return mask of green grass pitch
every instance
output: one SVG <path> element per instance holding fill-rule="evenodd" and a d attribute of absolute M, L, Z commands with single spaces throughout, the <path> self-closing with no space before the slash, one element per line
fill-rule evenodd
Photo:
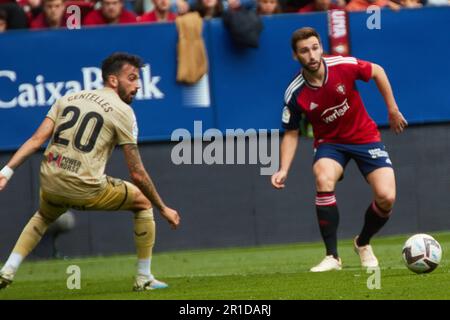
<path fill-rule="evenodd" d="M 163 253 L 155 254 L 153 258 L 153 273 L 161 280 L 166 281 L 171 285 L 168 289 L 136 293 L 131 291 L 135 269 L 135 257 L 130 255 L 76 259 L 29 262 L 24 263 L 11 286 L 0 292 L 0 300 L 9 299 L 116 299 L 194 300 L 275 299 L 289 300 L 301 299 L 450 299 L 450 232 L 432 234 L 440 243 L 443 249 L 443 258 L 438 268 L 430 274 L 417 275 L 407 270 L 402 261 L 401 253 L 402 245 L 408 236 L 383 237 L 375 238 L 372 243 L 381 265 L 381 289 L 367 289 L 368 278 L 373 275 L 360 268 L 359 259 L 353 251 L 351 239 L 340 241 L 339 246 L 344 268 L 340 271 L 315 274 L 308 272 L 309 268 L 323 258 L 324 250 L 321 243 L 309 243 L 226 249 L 185 251 Z M 66 272 L 69 265 L 78 265 L 81 269 L 81 289 L 69 290 L 65 284 L 69 276 Z"/>

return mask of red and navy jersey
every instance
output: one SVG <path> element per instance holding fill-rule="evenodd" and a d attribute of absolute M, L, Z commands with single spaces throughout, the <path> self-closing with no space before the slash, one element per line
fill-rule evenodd
<path fill-rule="evenodd" d="M 380 135 L 375 122 L 371 119 L 366 110 L 355 84 L 355 80 L 369 81 L 372 75 L 372 67 L 370 62 L 357 59 L 353 57 L 331 56 L 323 58 L 325 69 L 325 78 L 322 87 L 311 86 L 300 72 L 290 84 L 285 93 L 282 120 L 283 128 L 290 130 L 299 128 L 301 113 L 305 114 L 308 120 L 312 124 L 315 140 L 314 146 L 324 143 L 355 144 L 365 144 L 381 141 Z"/>

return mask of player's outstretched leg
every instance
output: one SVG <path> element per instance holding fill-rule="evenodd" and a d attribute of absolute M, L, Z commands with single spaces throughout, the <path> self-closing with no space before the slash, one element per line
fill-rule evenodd
<path fill-rule="evenodd" d="M 387 168 L 380 168 L 374 171 L 367 176 L 367 179 L 373 190 L 375 199 L 369 206 L 365 215 L 364 225 L 361 232 L 354 240 L 354 245 L 355 251 L 360 257 L 362 267 L 377 267 L 379 263 L 370 244 L 369 245 L 371 239 L 386 223 L 389 220 L 395 200 L 395 179 L 393 169 L 385 167 Z"/>
<path fill-rule="evenodd" d="M 41 214 L 38 210 L 29 221 L 23 230 L 12 252 L 7 261 L 0 271 L 0 289 L 5 288 L 12 283 L 14 277 L 21 263 L 36 246 L 39 242 L 49 226 L 55 219 L 50 219 Z"/>

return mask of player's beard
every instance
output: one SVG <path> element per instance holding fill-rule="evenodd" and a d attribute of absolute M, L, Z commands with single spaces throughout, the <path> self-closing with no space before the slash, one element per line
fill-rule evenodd
<path fill-rule="evenodd" d="M 127 92 L 125 88 L 119 84 L 118 87 L 118 94 L 122 101 L 123 101 L 128 104 L 131 104 L 135 95 L 136 95 L 137 91 L 135 91 L 128 93 Z"/>
<path fill-rule="evenodd" d="M 307 70 L 308 72 L 313 73 L 318 72 L 320 68 L 321 64 L 321 60 L 320 58 L 318 62 L 317 60 L 317 67 L 312 67 L 308 64 L 305 64 L 301 63 L 303 68 Z"/>
<path fill-rule="evenodd" d="M 300 63 L 303 69 L 304 69 L 310 73 L 314 74 L 315 73 L 319 71 L 321 66 L 322 60 L 322 55 L 321 53 L 319 57 L 317 60 L 313 60 L 316 62 L 316 66 L 314 67 L 313 67 L 310 65 L 311 61 L 310 61 L 307 63 L 303 62 L 299 54 L 297 57 L 297 59 Z"/>

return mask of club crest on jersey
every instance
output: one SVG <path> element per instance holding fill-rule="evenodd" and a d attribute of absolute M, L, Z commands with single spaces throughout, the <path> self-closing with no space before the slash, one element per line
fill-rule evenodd
<path fill-rule="evenodd" d="M 345 85 L 343 84 L 338 84 L 336 88 L 336 91 L 341 94 L 343 95 L 347 94 L 346 93 Z"/>

